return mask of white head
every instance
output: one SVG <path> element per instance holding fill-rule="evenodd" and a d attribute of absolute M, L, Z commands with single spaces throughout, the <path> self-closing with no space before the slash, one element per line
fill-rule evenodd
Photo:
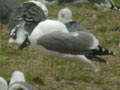
<path fill-rule="evenodd" d="M 42 9 L 46 17 L 47 15 L 48 17 L 48 10 L 45 4 L 44 4 L 39 1 L 29 0 L 29 2 L 31 2 L 35 4 Z"/>
<path fill-rule="evenodd" d="M 58 20 L 64 23 L 68 23 L 72 21 L 72 13 L 70 9 L 68 8 L 64 8 L 60 10 L 58 14 Z"/>
<path fill-rule="evenodd" d="M 15 27 L 11 30 L 10 35 L 9 43 L 13 43 L 22 44 L 25 40 L 27 36 L 26 35 L 27 33 L 24 28 L 25 22 L 21 22 L 18 26 L 17 24 L 16 27 Z M 14 39 L 12 38 L 10 37 L 14 37 Z"/>
<path fill-rule="evenodd" d="M 0 90 L 7 90 L 7 86 L 8 88 L 7 83 L 7 82 L 4 78 L 0 77 Z"/>
<path fill-rule="evenodd" d="M 16 82 L 25 82 L 25 80 L 24 73 L 20 71 L 16 71 L 12 73 L 12 78 L 11 76 L 10 84 L 12 84 Z"/>

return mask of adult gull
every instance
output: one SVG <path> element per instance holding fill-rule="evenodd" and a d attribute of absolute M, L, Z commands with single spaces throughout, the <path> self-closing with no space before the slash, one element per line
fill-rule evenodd
<path fill-rule="evenodd" d="M 12 37 L 10 39 L 13 39 L 11 43 L 20 43 L 23 44 L 26 38 L 28 38 L 29 41 L 33 48 L 35 48 L 38 52 L 39 50 L 39 54 L 46 57 L 55 58 L 62 58 L 70 60 L 79 61 L 81 61 L 86 64 L 94 70 L 95 72 L 99 70 L 99 68 L 89 60 L 86 56 L 89 55 L 93 56 L 100 55 L 114 55 L 114 53 L 113 52 L 103 48 L 103 49 L 100 47 L 99 42 L 91 33 L 87 32 L 69 32 L 69 31 L 65 25 L 62 22 L 54 20 L 43 20 L 45 21 L 40 21 L 38 25 L 30 32 L 23 30 L 23 32 L 20 32 L 26 37 L 24 37 L 25 39 L 24 39 L 20 42 L 16 39 L 12 38 Z M 16 33 L 12 33 L 11 32 L 11 36 L 14 34 Z M 15 30 L 15 32 L 18 32 L 18 30 Z M 22 37 L 18 37 L 16 38 L 20 38 Z M 27 16 L 26 19 L 27 21 Z M 32 21 L 34 21 L 33 19 Z"/>

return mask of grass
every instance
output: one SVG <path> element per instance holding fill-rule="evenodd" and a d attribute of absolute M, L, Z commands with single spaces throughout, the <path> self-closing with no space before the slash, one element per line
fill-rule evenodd
<path fill-rule="evenodd" d="M 24 51 L 17 51 L 18 45 L 8 44 L 9 34 L 8 29 L 5 25 L 4 27 L 0 32 L 1 45 L 0 50 L 0 76 L 4 77 L 5 79 L 9 80 L 12 72 L 15 70 L 19 70 L 24 72 L 26 77 L 27 82 L 28 82 L 34 85 L 37 89 L 38 90 L 119 90 L 120 88 L 120 59 L 119 61 L 120 55 L 120 49 L 118 45 L 120 41 L 120 32 L 112 32 L 111 30 L 116 27 L 120 25 L 120 12 L 111 10 L 104 10 L 104 8 L 98 8 L 92 5 L 88 5 L 84 4 L 86 5 L 81 5 L 77 6 L 73 5 L 66 5 L 72 10 L 73 14 L 73 18 L 95 35 L 100 41 L 100 44 L 105 47 L 116 52 L 116 56 L 107 56 L 101 57 L 106 59 L 109 63 L 110 64 L 105 64 L 97 62 L 92 62 L 95 63 L 99 68 L 100 66 L 100 71 L 96 73 L 95 73 L 90 69 L 86 66 L 70 61 L 71 62 L 64 60 L 56 60 L 54 61 L 55 65 L 55 79 L 51 79 L 51 70 L 50 65 L 51 67 L 50 61 L 48 58 L 44 58 L 41 56 L 36 52 L 30 46 L 24 49 Z M 49 14 L 49 18 L 53 19 L 57 19 L 57 14 L 60 9 L 67 6 L 49 6 L 48 4 Z M 94 19 L 93 16 L 95 14 L 97 18 Z"/>

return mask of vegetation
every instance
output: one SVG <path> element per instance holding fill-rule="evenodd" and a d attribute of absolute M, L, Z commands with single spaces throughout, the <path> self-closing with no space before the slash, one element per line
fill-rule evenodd
<path fill-rule="evenodd" d="M 27 1 L 29 0 L 20 0 L 23 2 Z"/>
<path fill-rule="evenodd" d="M 24 72 L 26 77 L 27 82 L 33 84 L 36 88 L 37 86 L 37 90 L 119 90 L 120 88 L 120 59 L 119 61 L 120 55 L 120 49 L 119 45 L 120 39 L 120 32 L 113 32 L 112 29 L 114 29 L 120 25 L 120 12 L 113 10 L 109 10 L 102 8 L 98 8 L 92 5 L 83 5 L 85 4 L 77 6 L 75 5 L 69 5 L 69 6 L 73 13 L 73 18 L 86 28 L 96 36 L 100 41 L 101 45 L 114 51 L 117 54 L 114 56 L 107 56 L 101 57 L 105 59 L 110 63 L 106 64 L 97 62 L 92 62 L 95 63 L 99 68 L 100 66 L 100 71 L 96 73 L 95 73 L 89 68 L 81 63 L 76 63 L 72 61 L 60 60 L 56 60 L 54 61 L 55 67 L 54 73 L 55 75 L 54 80 L 51 76 L 51 68 L 50 59 L 46 58 L 42 58 L 37 52 L 33 50 L 33 48 L 29 46 L 22 51 L 18 51 L 18 45 L 12 44 L 8 44 L 9 36 L 9 31 L 7 27 L 5 25 L 4 27 L 0 32 L 1 45 L 0 50 L 0 76 L 4 77 L 5 79 L 9 80 L 12 72 L 15 70 L 19 70 Z M 67 6 L 58 6 L 52 5 L 54 6 L 48 6 L 49 12 L 49 18 L 53 19 L 57 19 L 57 14 L 60 9 Z"/>

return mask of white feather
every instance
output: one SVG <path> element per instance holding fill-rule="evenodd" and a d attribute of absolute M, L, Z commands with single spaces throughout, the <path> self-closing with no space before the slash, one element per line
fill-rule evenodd
<path fill-rule="evenodd" d="M 26 38 L 26 34 L 27 34 L 24 28 L 25 21 L 24 23 L 23 21 L 19 27 L 17 27 L 16 35 L 16 39 L 12 39 L 12 38 L 9 39 L 9 43 L 13 43 L 22 44 Z M 12 31 L 12 32 L 16 30 L 16 26 Z M 11 34 L 12 34 L 12 33 L 11 32 Z"/>
<path fill-rule="evenodd" d="M 64 23 L 68 23 L 72 21 L 72 13 L 70 9 L 68 8 L 64 8 L 60 10 L 58 14 L 58 20 Z"/>
<path fill-rule="evenodd" d="M 10 84 L 17 82 L 21 81 L 19 82 L 25 82 L 25 80 L 24 73 L 23 73 L 20 71 L 16 71 L 12 73 L 12 78 L 11 76 Z"/>
<path fill-rule="evenodd" d="M 7 90 L 7 86 L 8 88 L 7 83 L 7 82 L 4 78 L 0 77 L 0 90 Z"/>
<path fill-rule="evenodd" d="M 93 43 L 90 48 L 91 49 L 100 49 L 98 48 L 99 42 L 96 38 L 96 37 L 92 35 L 94 34 L 89 34 L 91 35 L 93 39 Z"/>

